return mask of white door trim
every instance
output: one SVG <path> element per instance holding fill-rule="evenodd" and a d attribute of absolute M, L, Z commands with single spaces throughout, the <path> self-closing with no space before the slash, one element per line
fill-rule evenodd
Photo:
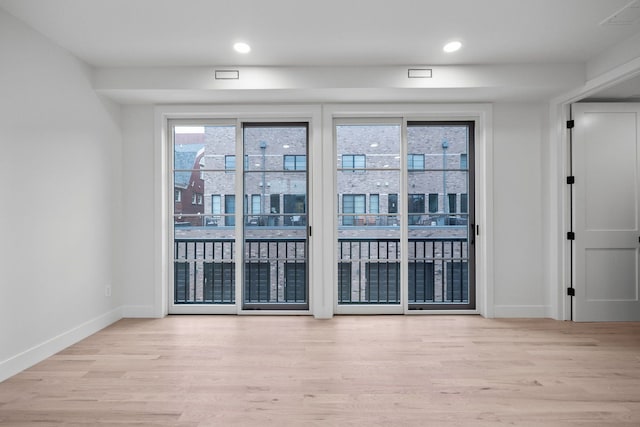
<path fill-rule="evenodd" d="M 476 162 L 476 220 L 480 227 L 480 235 L 476 237 L 476 312 L 488 317 L 494 316 L 493 278 L 493 108 L 491 104 L 340 104 L 256 105 L 211 105 L 155 106 L 154 180 L 154 208 L 153 219 L 154 241 L 154 315 L 159 318 L 168 314 L 170 269 L 168 256 L 170 248 L 169 233 L 170 226 L 168 189 L 171 184 L 169 178 L 169 145 L 166 122 L 170 119 L 233 119 L 256 122 L 270 120 L 276 121 L 293 119 L 309 121 L 309 142 L 312 161 L 310 165 L 309 186 L 311 193 L 317 196 L 314 204 L 310 199 L 309 208 L 313 229 L 309 244 L 313 259 L 309 274 L 311 283 L 325 283 L 333 281 L 335 271 L 320 268 L 335 258 L 335 215 L 324 215 L 329 205 L 335 213 L 335 195 L 332 173 L 320 181 L 312 171 L 330 169 L 334 163 L 332 135 L 333 118 L 344 117 L 402 117 L 406 120 L 475 120 Z M 331 318 L 334 313 L 333 286 L 314 286 L 310 292 L 310 313 L 317 318 Z"/>
<path fill-rule="evenodd" d="M 548 257 L 544 261 L 545 280 L 548 285 L 550 304 L 547 316 L 557 320 L 571 320 L 570 304 L 570 298 L 567 294 L 567 290 L 571 265 L 569 252 L 570 246 L 565 236 L 569 230 L 570 218 L 569 214 L 570 198 L 568 187 L 565 183 L 570 158 L 569 149 L 569 134 L 565 124 L 570 118 L 570 105 L 598 92 L 634 77 L 640 75 L 640 57 L 639 57 L 588 81 L 582 86 L 552 99 L 549 104 L 549 133 L 548 144 L 544 149 L 548 171 L 546 185 L 546 201 L 548 215 L 545 215 L 547 226 L 544 236 L 544 245 Z"/>
<path fill-rule="evenodd" d="M 335 163 L 335 156 L 333 152 L 334 138 L 333 127 L 334 119 L 401 118 L 405 121 L 467 120 L 475 122 L 475 143 L 476 179 L 475 183 L 476 205 L 476 222 L 479 226 L 480 235 L 476 237 L 476 310 L 460 310 L 459 313 L 478 313 L 486 317 L 493 317 L 495 313 L 494 307 L 493 268 L 494 261 L 493 252 L 493 106 L 489 104 L 325 104 L 323 108 L 323 145 L 328 152 L 324 158 L 331 164 Z M 337 232 L 334 214 L 325 220 L 331 228 L 331 239 L 325 239 L 325 254 L 330 254 L 332 260 L 337 260 L 336 248 Z M 336 213 L 335 198 L 335 178 L 331 177 L 331 190 L 325 192 L 325 203 L 332 207 L 332 212 Z M 329 277 L 334 281 L 337 276 L 337 265 L 334 261 Z M 432 314 L 437 313 L 423 310 L 420 314 Z M 361 309 L 364 313 L 372 308 L 366 306 Z M 326 298 L 335 299 L 335 291 Z"/>
<path fill-rule="evenodd" d="M 638 283 L 637 268 L 640 231 L 638 227 L 638 156 L 640 103 L 579 103 L 572 106 L 574 124 L 572 142 L 572 166 L 576 181 L 573 187 L 573 229 L 575 236 L 573 243 L 573 274 L 575 294 L 572 305 L 573 321 L 639 321 Z"/>
<path fill-rule="evenodd" d="M 207 121 L 225 120 L 239 124 L 243 122 L 259 122 L 304 121 L 309 123 L 309 150 L 314 160 L 308 167 L 309 188 L 315 189 L 322 184 L 319 179 L 313 180 L 313 171 L 322 168 L 321 155 L 321 107 L 316 105 L 194 105 L 192 106 L 158 106 L 155 110 L 155 121 L 156 143 L 154 149 L 154 179 L 154 231 L 155 251 L 154 255 L 155 273 L 155 308 L 154 313 L 156 317 L 166 316 L 169 312 L 171 297 L 169 293 L 173 268 L 169 259 L 169 252 L 172 242 L 170 213 L 172 200 L 167 196 L 172 185 L 171 171 L 171 141 L 168 134 L 168 124 L 169 120 L 188 119 Z M 310 253 L 314 254 L 309 260 L 309 271 L 310 283 L 324 283 L 324 269 L 320 267 L 323 261 L 319 248 L 320 239 L 309 238 Z M 316 317 L 327 317 L 327 309 L 323 307 L 323 299 L 317 295 L 320 285 L 310 289 L 308 311 L 267 311 L 259 314 L 312 314 Z M 207 305 L 194 305 L 189 308 L 190 313 L 245 314 L 240 303 L 234 305 L 214 307 Z M 322 218 L 322 203 L 309 200 L 308 204 L 310 223 L 316 218 Z M 171 312 L 176 313 L 184 310 L 173 305 Z M 236 210 L 236 215 L 241 215 L 243 210 Z M 236 279 L 236 285 L 243 282 Z M 319 234 L 323 234 L 320 226 Z"/>

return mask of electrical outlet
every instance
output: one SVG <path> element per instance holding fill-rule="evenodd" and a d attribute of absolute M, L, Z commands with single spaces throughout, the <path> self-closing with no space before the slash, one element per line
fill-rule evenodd
<path fill-rule="evenodd" d="M 105 296 L 107 297 L 111 297 L 112 290 L 110 285 L 106 285 L 105 288 Z"/>

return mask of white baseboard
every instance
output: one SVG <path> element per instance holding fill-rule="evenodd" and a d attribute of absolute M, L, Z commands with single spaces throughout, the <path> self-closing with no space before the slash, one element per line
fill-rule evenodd
<path fill-rule="evenodd" d="M 122 318 L 122 308 L 119 307 L 113 310 L 84 323 L 74 328 L 35 346 L 10 358 L 0 362 L 0 382 L 34 365 L 68 347 L 93 334 L 115 322 Z"/>
<path fill-rule="evenodd" d="M 544 318 L 548 317 L 549 310 L 549 306 L 543 305 L 494 305 L 494 318 Z"/>
<path fill-rule="evenodd" d="M 131 305 L 127 306 L 122 306 L 122 318 L 156 318 L 157 316 L 155 311 L 154 306 L 148 305 Z"/>

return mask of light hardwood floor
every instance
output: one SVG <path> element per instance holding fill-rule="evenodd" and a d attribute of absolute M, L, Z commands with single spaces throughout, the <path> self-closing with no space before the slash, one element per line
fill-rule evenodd
<path fill-rule="evenodd" d="M 325 321 L 304 317 L 171 316 L 163 319 L 125 319 L 0 384 L 0 425 L 5 426 L 129 426 L 481 426 L 502 425 L 537 426 L 640 426 L 640 323 L 615 323 L 583 324 L 545 320 L 493 320 L 472 316 L 344 316 Z"/>

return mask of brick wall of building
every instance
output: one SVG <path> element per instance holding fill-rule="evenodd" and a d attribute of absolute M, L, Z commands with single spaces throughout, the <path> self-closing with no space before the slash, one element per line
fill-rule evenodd
<path fill-rule="evenodd" d="M 337 212 L 344 213 L 344 195 L 364 195 L 364 215 L 353 218 L 351 224 L 370 227 L 365 232 L 370 234 L 377 227 L 376 235 L 383 237 L 396 237 L 397 215 L 391 215 L 408 209 L 413 233 L 419 237 L 437 236 L 449 214 L 461 214 L 468 192 L 467 128 L 463 126 L 409 126 L 407 131 L 409 163 L 407 189 L 409 206 L 403 206 L 404 197 L 400 197 L 401 162 L 400 157 L 400 126 L 355 126 L 347 125 L 336 128 Z M 285 171 L 285 156 L 289 156 L 289 166 L 299 164 L 306 152 L 306 127 L 249 127 L 244 129 L 245 148 L 245 210 L 252 225 L 303 225 L 305 208 L 300 197 L 306 193 L 306 171 Z M 209 216 L 208 224 L 220 227 L 234 222 L 230 219 L 225 222 L 224 214 L 232 215 L 236 181 L 242 178 L 229 168 L 231 155 L 235 157 L 236 136 L 234 126 L 206 126 L 204 136 L 204 154 L 202 179 L 204 187 L 203 215 Z M 365 169 L 350 169 L 349 164 L 343 164 L 344 157 L 365 156 Z M 268 232 L 272 236 L 287 236 L 292 232 L 275 228 Z M 198 233 L 233 236 L 229 231 L 201 230 Z M 345 236 L 356 236 L 362 233 L 347 226 L 343 231 Z M 213 212 L 213 195 L 217 198 L 219 212 Z M 459 225 L 464 225 L 464 215 L 458 215 Z M 300 217 L 302 222 L 293 223 L 293 216 Z M 437 198 L 437 211 L 434 205 L 433 197 Z M 311 162 L 305 158 L 307 169 Z M 183 198 L 182 204 L 192 202 Z M 397 207 L 390 206 L 396 199 Z M 452 227 L 446 227 L 450 236 Z M 466 230 L 454 233 L 464 235 Z M 446 140 L 446 151 L 442 146 Z"/>

